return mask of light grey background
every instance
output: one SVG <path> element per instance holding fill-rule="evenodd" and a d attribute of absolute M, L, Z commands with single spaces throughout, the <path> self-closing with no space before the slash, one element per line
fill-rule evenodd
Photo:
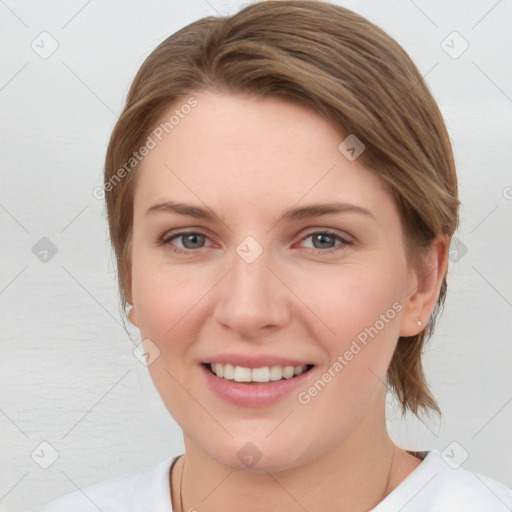
<path fill-rule="evenodd" d="M 124 101 L 131 80 L 145 57 L 168 35 L 202 16 L 233 13 L 245 2 L 215 0 L 171 1 L 4 1 L 0 2 L 2 185 L 0 195 L 0 219 L 2 228 L 0 294 L 2 332 L 0 426 L 2 432 L 0 494 L 0 511 L 22 511 L 111 476 L 155 463 L 183 450 L 180 430 L 165 409 L 143 365 L 133 356 L 133 347 L 140 341 L 134 331 L 131 342 L 123 328 L 119 311 L 113 259 L 109 248 L 103 204 L 91 192 L 102 183 L 102 168 L 108 138 Z M 510 53 L 512 46 L 512 2 L 508 0 L 440 0 L 346 1 L 338 2 L 377 23 L 404 46 L 425 76 L 445 117 L 453 143 L 460 182 L 461 227 L 456 237 L 463 243 L 452 254 L 446 310 L 425 356 L 428 379 L 444 413 L 442 421 L 402 419 L 390 401 L 389 428 L 394 439 L 405 448 L 441 450 L 463 463 L 463 467 L 512 485 L 512 385 L 510 375 L 512 356 L 512 268 L 511 218 L 512 202 L 512 73 Z M 44 244 L 46 236 L 58 250 L 54 256 Z M 59 457 L 46 469 L 41 468 L 51 462 L 54 449 Z M 59 44 L 55 52 L 47 56 L 53 44 Z"/>

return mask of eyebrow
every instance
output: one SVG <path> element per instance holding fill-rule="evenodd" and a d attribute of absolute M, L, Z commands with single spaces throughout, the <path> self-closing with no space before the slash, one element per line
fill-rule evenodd
<path fill-rule="evenodd" d="M 296 220 L 319 217 L 323 215 L 345 213 L 354 213 L 366 215 L 376 220 L 375 216 L 366 208 L 348 203 L 333 202 L 331 203 L 321 203 L 286 209 L 281 215 L 280 220 Z M 166 201 L 152 205 L 147 211 L 146 214 L 154 212 L 160 212 L 175 213 L 209 221 L 216 221 L 217 215 L 210 209 L 178 202 L 174 201 Z"/>

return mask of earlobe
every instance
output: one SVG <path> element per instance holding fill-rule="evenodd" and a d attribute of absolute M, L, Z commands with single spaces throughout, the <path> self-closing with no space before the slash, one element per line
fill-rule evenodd
<path fill-rule="evenodd" d="M 418 335 L 424 329 L 427 324 L 438 298 L 443 280 L 446 274 L 448 250 L 450 239 L 449 235 L 438 235 L 433 242 L 425 258 L 423 269 L 420 274 L 411 270 L 411 278 L 409 281 L 409 292 L 404 301 L 404 313 L 402 317 L 402 323 L 400 331 L 400 336 L 407 337 Z"/>
<path fill-rule="evenodd" d="M 132 305 L 128 313 L 128 318 L 131 324 L 135 326 L 136 327 L 138 327 L 138 325 L 136 316 L 135 307 L 133 306 Z"/>

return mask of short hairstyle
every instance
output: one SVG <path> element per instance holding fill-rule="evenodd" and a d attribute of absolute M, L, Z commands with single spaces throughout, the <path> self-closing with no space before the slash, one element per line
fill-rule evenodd
<path fill-rule="evenodd" d="M 458 223 L 457 179 L 451 145 L 442 115 L 421 74 L 404 49 L 380 28 L 354 12 L 327 2 L 311 0 L 277 0 L 253 3 L 231 16 L 207 17 L 190 24 L 165 39 L 146 59 L 137 73 L 129 90 L 125 106 L 111 136 L 105 160 L 105 195 L 110 235 L 117 263 L 121 301 L 124 308 L 131 302 L 131 270 L 130 258 L 133 221 L 133 202 L 138 165 L 133 153 L 143 145 L 164 111 L 204 90 L 282 99 L 313 109 L 345 137 L 353 133 L 366 147 L 357 161 L 379 176 L 389 186 L 400 214 L 408 262 L 418 270 L 422 269 L 422 256 L 438 234 L 453 235 Z M 445 274 L 435 307 L 425 329 L 418 335 L 399 338 L 388 371 L 388 384 L 400 403 L 403 415 L 408 409 L 418 416 L 418 410 L 441 412 L 427 385 L 421 359 L 424 344 L 433 333 L 436 318 L 444 303 L 447 287 Z"/>

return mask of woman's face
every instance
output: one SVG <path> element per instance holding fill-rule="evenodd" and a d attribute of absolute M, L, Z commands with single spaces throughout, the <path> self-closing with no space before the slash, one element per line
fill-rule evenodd
<path fill-rule="evenodd" d="M 166 407 L 184 431 L 185 441 L 212 459 L 233 468 L 250 468 L 259 457 L 258 467 L 273 471 L 296 466 L 327 452 L 377 421 L 384 421 L 385 376 L 399 335 L 409 335 L 417 320 L 406 305 L 418 280 L 407 264 L 399 214 L 388 189 L 376 175 L 365 169 L 351 153 L 338 150 L 343 138 L 313 111 L 276 99 L 259 99 L 208 92 L 194 95 L 198 103 L 179 118 L 161 141 L 153 136 L 155 144 L 141 163 L 135 193 L 132 250 L 132 322 L 138 326 L 149 352 L 160 353 L 148 368 Z M 227 363 L 232 365 L 236 381 L 210 373 L 208 362 L 227 377 L 233 376 Z M 285 366 L 313 368 L 292 378 Z M 165 123 L 180 105 L 176 104 L 160 119 Z M 323 204 L 340 210 L 325 213 Z M 247 378 L 269 382 L 243 382 Z"/>

